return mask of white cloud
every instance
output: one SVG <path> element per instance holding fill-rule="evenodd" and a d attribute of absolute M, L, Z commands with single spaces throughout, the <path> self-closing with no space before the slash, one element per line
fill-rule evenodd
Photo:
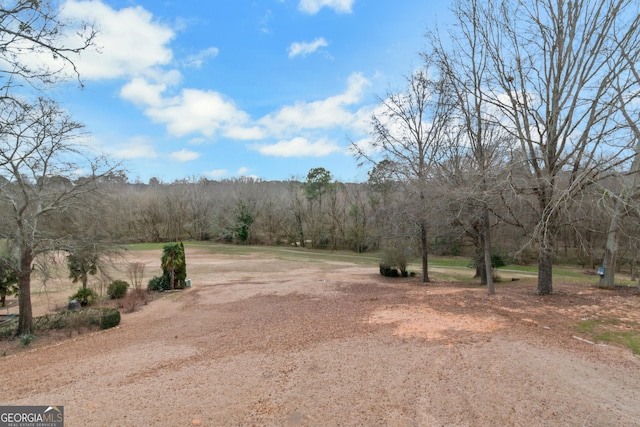
<path fill-rule="evenodd" d="M 162 92 L 166 89 L 166 85 L 162 84 L 150 84 L 147 80 L 140 78 L 135 78 L 123 87 L 120 92 L 120 96 L 125 99 L 130 101 L 135 104 L 141 106 L 161 106 L 163 101 L 161 96 Z"/>
<path fill-rule="evenodd" d="M 130 160 L 131 159 L 151 159 L 159 157 L 154 146 L 144 137 L 133 137 L 123 146 L 112 146 L 106 147 L 106 151 L 112 156 L 117 158 Z"/>
<path fill-rule="evenodd" d="M 219 49 L 215 47 L 211 47 L 201 51 L 194 55 L 189 56 L 186 60 L 186 67 L 201 68 L 208 58 L 216 57 L 219 53 Z"/>
<path fill-rule="evenodd" d="M 308 102 L 300 102 L 293 105 L 283 107 L 279 110 L 260 119 L 259 123 L 267 129 L 269 134 L 279 137 L 287 136 L 302 129 L 327 129 L 340 126 L 347 127 L 354 127 L 358 118 L 345 107 L 354 105 L 360 102 L 365 89 L 370 83 L 361 73 L 355 73 L 350 76 L 347 89 L 344 93 L 329 97 L 323 100 Z"/>
<path fill-rule="evenodd" d="M 267 10 L 260 22 L 261 26 L 260 31 L 265 34 L 270 34 L 271 30 L 270 23 L 273 17 L 273 14 L 271 10 Z"/>
<path fill-rule="evenodd" d="M 195 152 L 184 149 L 182 149 L 182 150 L 174 152 L 170 154 L 170 158 L 179 162 L 186 162 L 198 159 L 200 157 L 200 153 Z"/>
<path fill-rule="evenodd" d="M 351 13 L 353 4 L 354 4 L 355 0 L 300 0 L 298 7 L 300 11 L 310 14 L 315 14 L 323 7 L 328 7 L 334 10 L 339 13 Z"/>
<path fill-rule="evenodd" d="M 224 130 L 223 135 L 229 138 L 236 140 L 254 140 L 263 138 L 264 132 L 260 127 L 256 126 L 252 126 L 248 127 L 244 126 L 237 126 L 231 125 Z"/>
<path fill-rule="evenodd" d="M 207 172 L 205 172 L 205 175 L 209 176 L 214 179 L 222 178 L 228 176 L 230 172 L 226 169 L 217 169 Z"/>
<path fill-rule="evenodd" d="M 180 137 L 192 134 L 199 134 L 207 138 L 212 138 L 218 133 L 229 138 L 241 140 L 259 139 L 263 137 L 263 130 L 258 126 L 252 123 L 249 115 L 237 107 L 233 101 L 214 91 L 206 91 L 194 89 L 183 89 L 177 96 L 169 97 L 164 95 L 170 85 L 162 83 L 152 83 L 143 78 L 135 78 L 121 89 L 120 96 L 143 108 L 147 116 L 156 122 L 165 124 L 169 133 L 173 136 Z M 171 83 L 176 79 L 168 79 Z"/>
<path fill-rule="evenodd" d="M 96 49 L 90 49 L 82 53 L 78 60 L 74 61 L 83 79 L 99 79 L 146 75 L 149 69 L 169 63 L 172 59 L 172 52 L 166 45 L 175 37 L 175 33 L 170 27 L 153 20 L 152 14 L 140 6 L 124 8 L 117 11 L 100 1 L 96 0 L 79 1 L 75 0 L 68 0 L 61 6 L 61 18 L 94 23 L 98 31 L 95 40 Z"/>
<path fill-rule="evenodd" d="M 218 169 L 203 173 L 208 176 L 214 179 L 226 178 L 233 177 L 247 176 L 247 173 L 251 170 L 246 167 L 241 167 L 235 172 L 231 172 L 226 169 Z"/>
<path fill-rule="evenodd" d="M 228 129 L 242 129 L 244 124 L 249 123 L 249 117 L 247 113 L 237 108 L 231 100 L 226 99 L 219 93 L 212 91 L 204 91 L 192 89 L 184 89 L 178 97 L 164 99 L 161 106 L 151 105 L 146 111 L 147 115 L 157 122 L 165 123 L 170 134 L 179 137 L 194 133 L 200 133 L 207 137 L 213 137 L 217 131 Z"/>
<path fill-rule="evenodd" d="M 366 113 L 362 109 L 352 112 L 354 106 L 361 102 L 366 88 L 371 83 L 361 73 L 355 73 L 349 77 L 347 87 L 344 92 L 321 100 L 309 102 L 299 102 L 282 108 L 257 120 L 252 119 L 249 114 L 241 109 L 230 99 L 217 92 L 192 89 L 183 89 L 178 95 L 171 97 L 164 95 L 170 85 L 163 83 L 151 83 L 147 79 L 139 78 L 134 79 L 122 88 L 120 95 L 144 109 L 145 114 L 155 122 L 165 124 L 170 136 L 181 137 L 189 135 L 200 136 L 210 139 L 218 135 L 237 140 L 258 140 L 267 138 L 290 139 L 312 130 L 328 130 L 343 127 L 359 132 L 363 127 L 363 119 Z"/>
<path fill-rule="evenodd" d="M 337 144 L 331 141 L 324 139 L 319 140 L 315 142 L 311 142 L 307 139 L 303 137 L 297 137 L 290 140 L 284 140 L 271 145 L 262 144 L 253 146 L 254 149 L 264 155 L 278 157 L 322 157 L 342 150 Z"/>
<path fill-rule="evenodd" d="M 289 59 L 300 55 L 305 56 L 314 52 L 318 50 L 319 48 L 328 46 L 328 44 L 324 38 L 320 37 L 321 38 L 317 38 L 312 42 L 295 42 L 291 44 L 288 50 Z"/>

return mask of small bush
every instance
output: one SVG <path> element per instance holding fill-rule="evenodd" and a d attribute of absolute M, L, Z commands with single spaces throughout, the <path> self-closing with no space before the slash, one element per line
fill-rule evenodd
<path fill-rule="evenodd" d="M 161 292 L 170 289 L 170 285 L 169 281 L 166 277 L 162 276 L 156 276 L 149 281 L 148 286 L 148 290 L 150 291 Z"/>
<path fill-rule="evenodd" d="M 401 247 L 387 247 L 381 252 L 380 270 L 380 274 L 387 277 L 408 277 L 408 273 L 407 269 L 408 263 L 409 251 Z"/>
<path fill-rule="evenodd" d="M 0 325 L 0 339 L 4 339 L 12 337 L 15 337 L 17 332 L 18 326 L 18 322 L 17 318 L 13 320 Z"/>
<path fill-rule="evenodd" d="M 502 267 L 507 266 L 510 261 L 509 261 L 508 257 L 502 254 L 498 253 L 493 253 L 491 256 L 492 268 L 498 268 Z"/>
<path fill-rule="evenodd" d="M 152 297 L 150 293 L 143 289 L 137 288 L 127 293 L 125 297 L 121 299 L 116 302 L 116 307 L 123 310 L 128 313 L 134 312 L 138 306 L 142 305 L 146 305 Z"/>
<path fill-rule="evenodd" d="M 103 329 L 108 329 L 116 326 L 120 323 L 121 319 L 121 315 L 118 309 L 103 309 L 101 318 L 100 319 L 100 327 Z"/>
<path fill-rule="evenodd" d="M 74 299 L 78 301 L 82 306 L 86 306 L 94 304 L 97 300 L 97 296 L 96 292 L 88 288 L 81 287 L 75 294 L 69 297 L 69 301 Z"/>
<path fill-rule="evenodd" d="M 35 337 L 34 335 L 30 334 L 24 334 L 19 336 L 20 341 L 23 346 L 27 346 L 31 344 L 33 341 Z"/>
<path fill-rule="evenodd" d="M 116 280 L 109 284 L 107 290 L 107 294 L 110 299 L 118 299 L 122 298 L 127 294 L 127 290 L 130 286 L 128 282 L 121 280 Z"/>
<path fill-rule="evenodd" d="M 380 273 L 382 276 L 389 277 L 400 277 L 400 273 L 398 269 L 398 268 L 386 265 L 380 264 Z"/>

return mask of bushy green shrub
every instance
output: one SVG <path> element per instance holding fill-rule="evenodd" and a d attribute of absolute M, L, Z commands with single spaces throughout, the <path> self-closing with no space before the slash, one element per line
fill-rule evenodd
<path fill-rule="evenodd" d="M 498 253 L 493 253 L 491 256 L 492 268 L 499 268 L 508 265 L 509 261 L 508 257 L 502 254 Z"/>
<path fill-rule="evenodd" d="M 170 285 L 168 277 L 162 276 L 156 276 L 149 281 L 148 286 L 148 290 L 151 291 L 161 292 L 169 289 Z"/>
<path fill-rule="evenodd" d="M 82 306 L 86 306 L 94 304 L 97 300 L 97 296 L 96 292 L 88 288 L 81 287 L 75 294 L 69 297 L 70 301 L 76 299 Z"/>
<path fill-rule="evenodd" d="M 107 290 L 107 294 L 110 299 L 118 299 L 122 298 L 126 295 L 128 287 L 130 286 L 128 282 L 121 280 L 115 280 L 109 284 Z"/>
<path fill-rule="evenodd" d="M 103 309 L 102 315 L 100 321 L 100 325 L 102 329 L 108 329 L 116 326 L 120 323 L 121 319 L 121 315 L 119 310 L 112 308 Z"/>

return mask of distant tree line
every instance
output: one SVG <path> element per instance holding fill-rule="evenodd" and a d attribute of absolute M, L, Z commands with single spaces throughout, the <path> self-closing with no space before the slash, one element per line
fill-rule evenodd
<path fill-rule="evenodd" d="M 154 180 L 147 184 L 129 182 L 126 176 L 110 177 L 100 182 L 101 193 L 109 196 L 100 216 L 101 234 L 115 243 L 152 242 L 173 242 L 199 240 L 234 244 L 277 245 L 360 252 L 381 251 L 404 251 L 411 260 L 420 256 L 421 234 L 420 216 L 422 211 L 429 220 L 428 248 L 434 255 L 468 256 L 473 265 L 482 255 L 481 218 L 474 206 L 477 202 L 461 188 L 472 177 L 460 161 L 453 167 L 451 159 L 433 172 L 425 196 L 428 201 L 422 209 L 417 209 L 417 196 L 407 189 L 406 183 L 393 179 L 385 170 L 384 162 L 371 169 L 367 182 L 344 183 L 334 180 L 330 172 L 322 168 L 313 168 L 306 179 L 293 179 L 286 181 L 266 181 L 244 178 L 217 181 L 201 178 L 164 183 Z M 610 177 L 596 186 L 587 188 L 561 212 L 555 241 L 556 260 L 594 269 L 601 265 L 606 246 L 611 212 L 612 197 L 625 182 L 625 174 Z M 537 248 L 531 238 L 530 229 L 536 218 L 526 198 L 515 198 L 508 186 L 492 197 L 490 206 L 493 253 L 513 262 L 529 263 L 537 261 Z M 618 270 L 636 271 L 640 246 L 640 226 L 637 210 L 628 210 L 618 223 L 619 247 Z M 513 158 L 505 158 L 503 168 L 495 171 L 496 176 L 514 174 L 521 159 L 515 154 Z"/>

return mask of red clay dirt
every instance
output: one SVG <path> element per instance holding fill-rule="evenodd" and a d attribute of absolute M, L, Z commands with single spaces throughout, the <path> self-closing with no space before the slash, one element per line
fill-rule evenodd
<path fill-rule="evenodd" d="M 594 343 L 591 337 L 575 331 L 580 320 L 612 318 L 623 319 L 622 325 L 640 325 L 640 298 L 637 289 L 598 290 L 579 283 L 557 285 L 554 296 L 536 297 L 534 283 L 524 280 L 497 285 L 497 295 L 489 297 L 483 287 L 441 282 L 423 286 L 415 279 L 391 279 L 380 277 L 374 269 L 345 262 L 289 261 L 266 255 L 227 256 L 210 254 L 195 246 L 187 246 L 187 264 L 193 288 L 167 293 L 132 313 L 124 313 L 119 327 L 104 331 L 41 338 L 25 349 L 17 341 L 0 342 L 2 379 L 0 391 L 2 405 L 64 405 L 66 426 L 422 426 L 640 426 L 640 358 L 621 345 Z M 137 261 L 147 262 L 147 279 L 156 274 L 160 251 L 134 252 Z M 67 294 L 50 296 L 46 303 L 34 302 L 38 312 L 63 303 Z"/>

